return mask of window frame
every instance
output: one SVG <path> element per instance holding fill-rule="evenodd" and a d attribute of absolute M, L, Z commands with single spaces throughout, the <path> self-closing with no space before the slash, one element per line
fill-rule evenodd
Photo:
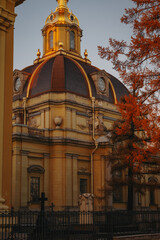
<path fill-rule="evenodd" d="M 49 35 L 48 33 L 49 39 L 49 49 L 53 49 L 53 30 L 49 31 Z"/>
<path fill-rule="evenodd" d="M 31 174 L 29 183 L 30 187 L 29 185 L 30 192 L 29 190 L 30 199 L 30 203 L 39 203 L 40 202 L 39 197 L 40 199 L 41 187 L 41 177 L 40 176 L 32 175 Z M 32 192 L 31 194 L 32 188 L 31 190 L 32 186 L 31 188 L 32 180 L 33 179 L 38 179 L 38 193 L 37 198 L 33 199 L 32 199 L 31 195 L 32 197 Z M 37 183 L 36 184 L 37 186 Z"/>
<path fill-rule="evenodd" d="M 37 201 L 32 201 L 31 198 L 31 178 L 39 178 L 39 199 L 40 197 L 41 192 L 43 192 L 43 181 L 45 170 L 42 166 L 38 165 L 32 165 L 27 168 L 28 176 L 28 199 L 29 203 L 34 204 L 40 203 L 40 200 L 37 199 Z"/>
<path fill-rule="evenodd" d="M 123 187 L 121 186 L 117 186 L 117 188 L 116 186 L 114 190 L 113 188 L 112 199 L 113 203 L 122 203 L 123 201 Z M 122 170 L 120 169 L 115 169 L 112 173 L 112 177 L 115 179 L 120 179 L 118 180 L 122 179 Z M 119 195 L 119 197 L 116 196 Z"/>
<path fill-rule="evenodd" d="M 70 50 L 75 50 L 75 33 L 72 29 L 70 32 Z M 73 45 L 73 46 L 72 47 L 72 45 Z"/>
<path fill-rule="evenodd" d="M 88 179 L 87 178 L 80 178 L 80 185 L 79 186 L 80 195 L 82 195 L 82 194 L 87 193 L 87 189 L 88 189 Z M 85 191 L 81 191 L 82 187 L 84 187 Z M 85 185 L 83 184 L 83 186 L 82 185 L 81 183 L 83 182 L 84 183 L 85 182 Z M 84 186 L 85 186 L 85 187 Z"/>
<path fill-rule="evenodd" d="M 154 186 L 150 186 L 149 189 L 149 199 L 150 205 L 156 205 L 155 189 L 155 187 Z M 154 177 L 149 177 L 148 179 L 148 183 L 152 183 L 155 184 L 159 181 Z"/>

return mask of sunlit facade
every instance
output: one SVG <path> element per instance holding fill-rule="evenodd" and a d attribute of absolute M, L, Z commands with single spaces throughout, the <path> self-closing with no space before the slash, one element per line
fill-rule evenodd
<path fill-rule="evenodd" d="M 77 17 L 67 8 L 67 0 L 57 0 L 58 4 L 56 10 L 49 15 L 42 30 L 43 40 L 43 54 L 38 50 L 34 64 L 21 70 L 15 70 L 13 76 L 13 111 L 12 115 L 13 123 L 12 196 L 12 205 L 15 209 L 22 208 L 38 209 L 40 205 L 39 201 L 40 193 L 44 192 L 48 199 L 46 205 L 49 206 L 53 203 L 56 209 L 79 209 L 79 196 L 84 193 L 90 193 L 94 195 L 94 210 L 101 210 L 105 207 L 112 208 L 126 209 L 127 203 L 127 190 L 125 187 L 119 192 L 113 194 L 107 198 L 104 198 L 102 189 L 106 188 L 106 180 L 110 178 L 110 167 L 107 161 L 107 157 L 112 148 L 112 144 L 108 140 L 106 136 L 106 129 L 111 128 L 113 122 L 121 117 L 116 106 L 121 97 L 129 92 L 121 82 L 105 71 L 93 66 L 88 58 L 87 49 L 82 58 L 80 49 L 82 33 Z M 150 198 L 158 204 L 157 199 L 160 197 L 154 193 L 148 192 Z M 140 204 L 149 206 L 150 202 L 145 203 L 139 198 Z M 119 177 L 125 177 L 124 173 Z"/>

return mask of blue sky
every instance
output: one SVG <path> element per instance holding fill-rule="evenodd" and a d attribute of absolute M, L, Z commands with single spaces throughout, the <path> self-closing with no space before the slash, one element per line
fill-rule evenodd
<path fill-rule="evenodd" d="M 120 22 L 120 18 L 123 14 L 125 8 L 132 7 L 133 5 L 132 0 L 69 0 L 68 4 L 69 10 L 73 12 L 78 18 L 80 23 L 80 26 L 83 31 L 83 35 L 81 45 L 81 53 L 83 57 L 84 50 L 87 49 L 88 53 L 88 57 L 91 61 L 93 65 L 102 69 L 117 77 L 118 77 L 118 73 L 112 69 L 113 65 L 105 60 L 99 59 L 97 47 L 98 45 L 107 46 L 109 38 L 115 38 L 119 40 L 129 40 L 132 31 L 130 27 Z M 51 10 L 55 11 L 57 4 L 56 0 L 26 0 L 24 3 L 16 8 L 16 14 L 18 15 L 15 22 L 14 43 L 14 69 L 22 69 L 27 66 L 32 64 L 34 59 L 36 58 L 37 49 L 40 48 L 41 52 L 42 52 L 43 41 L 41 31 L 45 23 L 46 18 L 50 14 Z"/>

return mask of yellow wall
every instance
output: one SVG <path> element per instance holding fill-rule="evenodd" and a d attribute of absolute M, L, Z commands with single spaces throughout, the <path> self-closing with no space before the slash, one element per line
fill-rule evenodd
<path fill-rule="evenodd" d="M 12 91 L 13 85 L 12 87 L 13 71 L 13 30 L 15 18 L 16 16 L 14 12 L 15 3 L 19 4 L 18 1 L 12 0 L 0 0 L 0 120 L 1 118 L 0 125 L 0 209 L 6 208 L 11 206 L 11 167 L 12 145 L 12 123 L 11 119 L 12 115 Z M 6 205 L 4 205 L 4 200 L 5 202 Z M 20 0 L 19 3 L 20 5 Z"/>
<path fill-rule="evenodd" d="M 90 98 L 86 98 L 69 93 L 47 93 L 37 97 L 31 98 L 27 100 L 28 118 L 27 126 L 16 123 L 16 120 L 13 120 L 13 203 L 14 208 L 25 207 L 37 208 L 39 206 L 28 204 L 29 198 L 29 190 L 28 181 L 29 183 L 27 168 L 32 165 L 41 165 L 45 170 L 41 187 L 41 191 L 45 191 L 48 201 L 45 205 L 51 205 L 53 202 L 57 209 L 61 209 L 66 206 L 78 207 L 78 203 L 80 191 L 80 179 L 87 179 L 87 192 L 91 193 L 91 154 L 95 148 L 92 136 L 92 132 L 89 128 L 89 119 L 86 113 L 91 110 L 92 103 Z M 108 154 L 108 148 L 106 144 L 102 146 L 99 146 L 93 156 L 94 192 L 95 195 L 99 195 L 100 191 L 105 185 L 106 171 L 107 165 L 103 157 L 103 156 Z M 103 108 L 98 108 L 99 103 L 97 99 L 94 106 L 98 109 L 94 112 L 97 117 L 100 113 L 113 118 L 118 118 L 119 114 L 116 109 L 115 105 L 103 102 Z M 17 112 L 18 107 L 22 105 L 22 100 L 13 101 L 13 119 Z M 29 132 L 31 128 L 38 129 L 43 132 L 43 137 L 38 138 L 38 134 L 36 129 L 31 137 Z M 104 119 L 104 125 L 109 128 L 113 122 L 110 120 Z M 54 119 L 58 116 L 62 119 L 61 124 L 57 126 Z M 100 209 L 104 203 L 95 202 L 95 209 Z M 52 103 L 48 104 L 48 99 L 52 100 Z M 96 139 L 100 136 L 97 132 L 96 134 Z M 48 153 L 48 158 L 43 157 Z M 46 136 L 46 141 L 40 141 L 45 138 Z M 47 137 L 49 137 L 49 144 L 47 141 Z M 74 98 L 74 102 L 69 100 Z M 37 139 L 33 137 L 37 134 Z M 33 127 L 32 123 L 37 124 Z M 41 158 L 37 157 L 39 153 Z M 33 158 L 34 154 L 37 155 Z"/>

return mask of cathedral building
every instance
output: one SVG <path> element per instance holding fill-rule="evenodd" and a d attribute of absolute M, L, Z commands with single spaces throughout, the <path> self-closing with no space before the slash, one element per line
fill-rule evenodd
<path fill-rule="evenodd" d="M 39 49 L 34 64 L 21 70 L 14 70 L 13 79 L 13 148 L 12 171 L 12 206 L 16 209 L 22 208 L 37 209 L 40 207 L 39 199 L 41 192 L 45 192 L 45 194 L 48 199 L 46 205 L 49 206 L 53 203 L 56 209 L 63 209 L 68 208 L 77 209 L 79 205 L 79 196 L 84 193 L 91 193 L 95 195 L 94 204 L 94 208 L 99 210 L 103 208 L 105 204 L 100 197 L 102 193 L 100 190 L 104 188 L 106 180 L 110 178 L 110 170 L 106 161 L 106 157 L 111 149 L 111 145 L 106 136 L 105 131 L 112 126 L 113 122 L 121 117 L 117 109 L 116 104 L 128 91 L 124 85 L 114 77 L 105 71 L 93 66 L 88 58 L 87 49 L 84 53 L 84 58 L 81 54 L 81 42 L 82 32 L 77 17 L 68 9 L 67 4 L 68 0 L 57 0 L 58 5 L 55 11 L 48 16 L 42 29 L 43 41 L 43 54 L 41 54 Z M 127 193 L 123 191 L 121 202 L 115 201 L 110 197 L 108 206 L 126 208 L 127 197 Z"/>

